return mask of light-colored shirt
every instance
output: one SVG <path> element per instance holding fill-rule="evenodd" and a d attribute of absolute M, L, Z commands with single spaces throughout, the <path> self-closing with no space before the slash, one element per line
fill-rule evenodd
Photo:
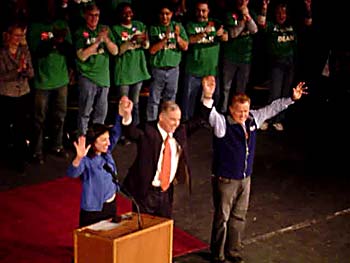
<path fill-rule="evenodd" d="M 169 139 L 170 146 L 171 150 L 171 166 L 170 179 L 170 183 L 174 180 L 178 165 L 179 158 L 180 154 L 180 146 L 176 141 L 172 133 L 169 133 L 170 138 Z M 160 187 L 159 173 L 160 173 L 162 165 L 164 147 L 165 147 L 164 143 L 163 143 L 160 152 L 159 160 L 158 161 L 157 168 L 152 184 L 155 187 Z M 159 124 L 157 124 L 157 126 L 161 134 L 163 141 L 164 142 L 168 134 L 165 130 L 161 128 Z"/>
<path fill-rule="evenodd" d="M 270 104 L 262 108 L 255 110 L 250 110 L 250 113 L 254 119 L 258 129 L 260 128 L 263 122 L 268 119 L 276 115 L 280 112 L 288 108 L 288 106 L 294 103 L 291 98 L 281 98 L 275 100 Z M 225 136 L 227 126 L 226 125 L 226 116 L 218 112 L 214 106 L 210 113 L 209 120 L 210 126 L 213 127 L 213 131 L 216 137 L 221 138 Z"/>

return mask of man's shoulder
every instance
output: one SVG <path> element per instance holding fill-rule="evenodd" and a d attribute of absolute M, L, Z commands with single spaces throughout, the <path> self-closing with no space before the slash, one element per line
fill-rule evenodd
<path fill-rule="evenodd" d="M 139 125 L 140 129 L 142 129 L 146 131 L 147 130 L 152 130 L 157 129 L 157 121 L 149 121 L 145 122 L 146 123 L 140 125 L 140 127 Z"/>
<path fill-rule="evenodd" d="M 188 130 L 188 126 L 192 125 L 191 124 L 191 120 L 187 120 L 189 121 L 184 122 L 179 125 L 175 131 L 173 136 L 178 140 L 184 140 L 184 138 L 188 137 L 186 136 L 185 136 L 187 132 L 186 131 Z"/>
<path fill-rule="evenodd" d="M 154 137 L 156 135 L 160 134 L 160 133 L 157 126 L 157 121 L 149 121 L 145 123 L 144 124 L 139 126 L 140 129 L 144 131 L 145 136 L 150 137 Z"/>

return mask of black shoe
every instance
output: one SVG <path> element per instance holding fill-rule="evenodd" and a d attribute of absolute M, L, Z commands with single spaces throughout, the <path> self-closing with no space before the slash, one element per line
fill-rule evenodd
<path fill-rule="evenodd" d="M 55 156 L 59 158 L 66 159 L 70 158 L 69 157 L 69 154 L 63 149 L 65 148 L 54 148 L 56 149 L 52 149 L 50 153 Z"/>
<path fill-rule="evenodd" d="M 43 154 L 39 153 L 35 153 L 37 154 L 33 154 L 32 158 L 32 162 L 36 164 L 40 164 L 41 165 L 45 163 L 44 157 Z"/>
<path fill-rule="evenodd" d="M 242 257 L 238 256 L 227 256 L 226 258 L 230 261 L 228 262 L 235 263 L 244 263 L 244 261 Z"/>

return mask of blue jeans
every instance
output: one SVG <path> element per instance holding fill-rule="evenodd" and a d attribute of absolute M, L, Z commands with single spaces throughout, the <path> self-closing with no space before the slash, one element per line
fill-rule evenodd
<path fill-rule="evenodd" d="M 182 120 L 185 121 L 193 117 L 195 111 L 196 105 L 200 98 L 199 97 L 201 93 L 202 85 L 201 86 L 202 77 L 197 77 L 189 74 L 185 74 L 184 79 L 182 99 Z"/>
<path fill-rule="evenodd" d="M 196 103 L 201 103 L 200 101 L 200 97 L 202 93 L 202 86 L 201 82 L 203 77 L 200 77 L 188 74 L 185 74 L 184 78 L 182 100 L 181 99 L 182 107 L 182 120 L 185 121 L 189 119 L 194 115 L 196 108 L 198 104 Z M 219 77 L 216 76 L 216 86 L 215 91 L 213 95 L 214 102 L 214 106 L 216 103 L 219 99 Z"/>
<path fill-rule="evenodd" d="M 151 72 L 152 76 L 152 80 L 150 84 L 150 94 L 148 98 L 147 107 L 147 121 L 152 121 L 157 119 L 160 101 L 166 101 L 170 100 L 175 101 L 178 87 L 179 71 L 179 66 L 173 67 L 168 69 L 156 68 L 152 68 Z"/>
<path fill-rule="evenodd" d="M 271 75 L 271 80 L 272 80 L 270 89 L 269 102 L 270 103 L 276 99 L 286 97 L 290 97 L 291 93 L 292 85 L 294 77 L 294 66 L 293 61 L 286 59 L 281 60 L 272 62 Z M 274 117 L 269 120 L 270 123 L 275 123 L 283 121 L 285 117 L 285 111 L 282 111 Z"/>
<path fill-rule="evenodd" d="M 38 154 L 42 154 L 43 150 L 43 146 L 45 127 L 48 112 L 52 113 L 49 121 L 51 125 L 51 147 L 54 149 L 59 149 L 63 147 L 63 133 L 64 125 L 67 109 L 67 86 L 63 86 L 55 89 L 47 90 L 37 89 L 35 90 L 34 129 L 34 138 L 33 147 L 34 153 Z"/>
<path fill-rule="evenodd" d="M 88 79 L 80 75 L 78 82 L 79 92 L 79 99 L 78 122 L 78 130 L 79 134 L 85 134 L 88 128 L 89 122 L 94 123 L 104 123 L 107 115 L 108 107 L 108 99 L 109 87 L 100 87 L 95 84 Z"/>
<path fill-rule="evenodd" d="M 132 113 L 133 123 L 136 125 L 138 125 L 140 121 L 139 108 L 139 99 L 140 91 L 142 87 L 143 82 L 142 81 L 137 83 L 129 85 L 123 85 L 119 87 L 120 95 L 120 97 L 124 96 L 128 96 L 128 97 L 133 103 L 133 109 Z"/>
<path fill-rule="evenodd" d="M 251 64 L 240 63 L 234 64 L 229 61 L 224 59 L 223 62 L 223 94 L 221 111 L 226 112 L 228 107 L 230 95 L 231 95 L 231 89 L 233 80 L 235 80 L 233 87 L 235 88 L 234 92 L 246 92 L 246 89 L 249 79 Z"/>

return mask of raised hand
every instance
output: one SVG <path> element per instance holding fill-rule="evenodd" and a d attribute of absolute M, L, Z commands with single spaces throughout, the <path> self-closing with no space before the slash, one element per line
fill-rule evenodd
<path fill-rule="evenodd" d="M 293 93 L 292 98 L 295 102 L 295 100 L 299 100 L 302 96 L 303 94 L 307 94 L 309 93 L 305 90 L 309 89 L 305 86 L 305 82 L 299 82 L 297 86 L 294 88 L 293 89 Z"/>
<path fill-rule="evenodd" d="M 86 146 L 86 137 L 84 136 L 80 136 L 78 139 L 78 141 L 73 143 L 76 150 L 76 156 L 78 159 L 82 159 L 85 155 L 86 156 L 91 146 L 91 145 Z"/>
<path fill-rule="evenodd" d="M 247 5 L 242 5 L 242 7 L 240 9 L 243 16 L 249 16 L 249 10 Z"/>
<path fill-rule="evenodd" d="M 202 87 L 203 91 L 202 91 L 204 99 L 211 99 L 213 95 L 215 90 L 216 84 L 215 76 L 210 75 L 202 78 Z"/>
<path fill-rule="evenodd" d="M 311 11 L 312 0 L 304 0 L 305 7 L 307 11 Z"/>
<path fill-rule="evenodd" d="M 312 0 L 304 0 L 305 7 L 306 13 L 304 20 L 304 24 L 307 26 L 311 26 L 312 24 L 312 10 L 311 6 L 312 4 Z"/>
<path fill-rule="evenodd" d="M 132 115 L 133 103 L 127 96 L 122 96 L 119 102 L 119 115 L 123 117 L 125 120 L 129 120 L 130 119 Z"/>
<path fill-rule="evenodd" d="M 262 3 L 262 9 L 263 11 L 267 11 L 268 6 L 270 2 L 270 0 L 263 0 Z"/>

